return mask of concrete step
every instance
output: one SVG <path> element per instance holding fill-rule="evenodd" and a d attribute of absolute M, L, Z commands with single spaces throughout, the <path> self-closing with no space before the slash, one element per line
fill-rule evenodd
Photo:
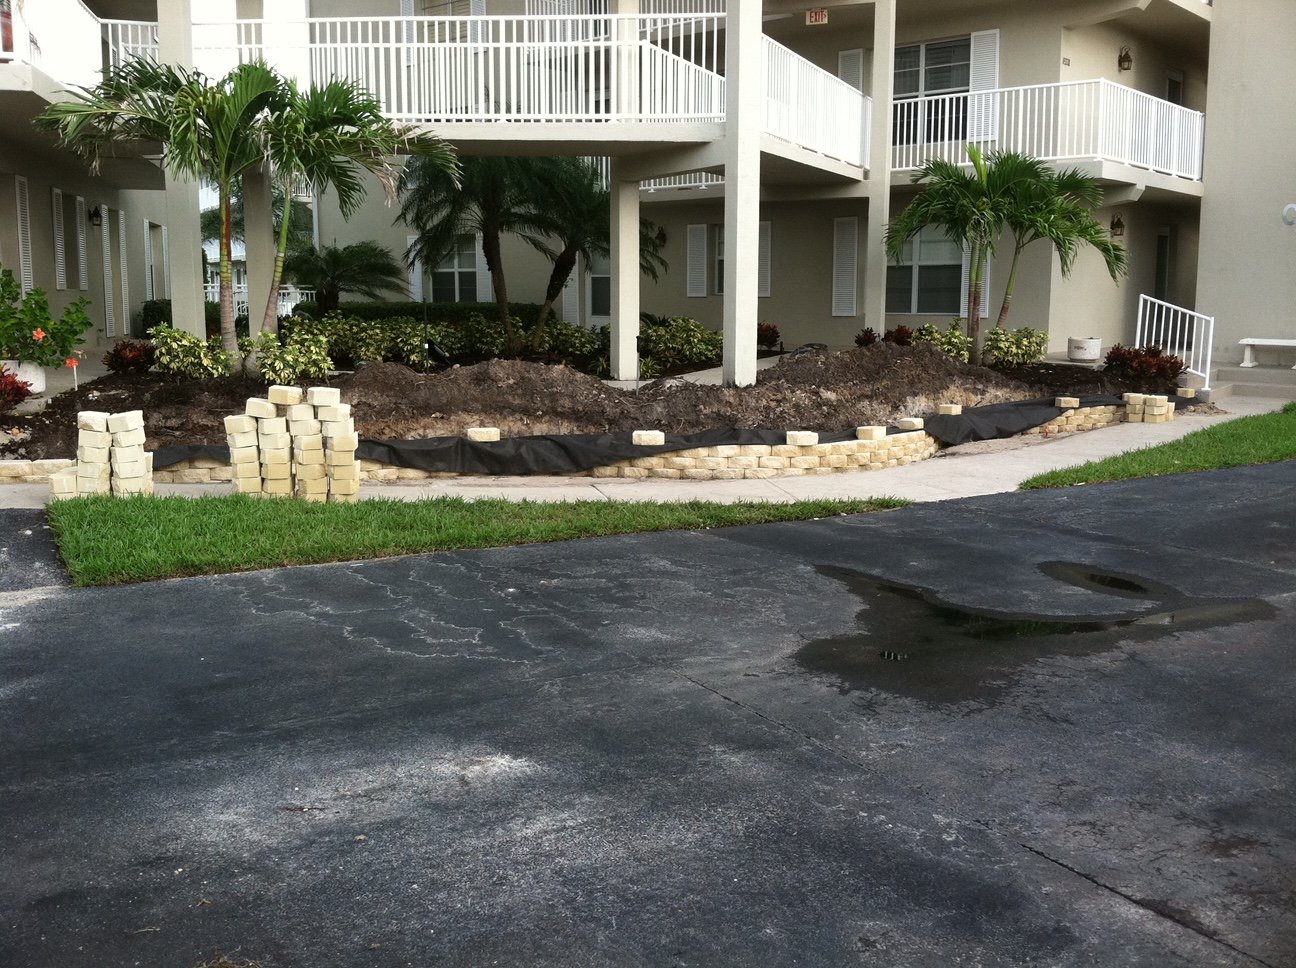
<path fill-rule="evenodd" d="M 1244 396 L 1283 400 L 1296 400 L 1296 385 L 1290 385 L 1233 383 L 1231 393 L 1235 396 Z"/>
<path fill-rule="evenodd" d="M 1261 366 L 1246 368 L 1236 365 L 1221 365 L 1214 370 L 1215 379 L 1224 382 L 1229 382 L 1296 387 L 1296 369 L 1284 366 Z"/>

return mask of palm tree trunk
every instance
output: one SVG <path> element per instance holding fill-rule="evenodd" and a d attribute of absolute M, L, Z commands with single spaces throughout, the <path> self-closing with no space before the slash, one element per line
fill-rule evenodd
<path fill-rule="evenodd" d="M 997 328 L 1004 329 L 1008 317 L 1018 275 L 1021 254 L 1024 246 L 1020 241 L 1014 248 L 1014 253 L 1005 289 L 1004 296 L 996 323 Z"/>
<path fill-rule="evenodd" d="M 515 355 L 520 351 L 521 347 L 510 313 L 505 280 L 501 259 L 499 231 L 491 227 L 483 233 L 483 252 L 491 276 L 493 293 L 496 305 L 505 334 L 506 352 L 510 355 Z"/>
<path fill-rule="evenodd" d="M 219 249 L 219 280 L 220 331 L 222 347 L 233 356 L 238 352 L 232 277 L 232 224 L 230 204 L 230 192 L 228 183 L 223 183 L 218 186 L 221 220 L 221 233 Z"/>
<path fill-rule="evenodd" d="M 980 359 L 979 335 L 983 286 L 985 247 L 979 244 L 973 244 L 970 256 L 968 314 L 967 328 L 971 351 L 970 356 L 975 359 Z"/>
<path fill-rule="evenodd" d="M 269 294 L 262 322 L 262 332 L 276 333 L 278 317 L 278 297 L 282 279 L 291 219 L 291 180 L 284 185 L 285 200 L 276 251 L 276 256 Z"/>
<path fill-rule="evenodd" d="M 565 248 L 556 258 L 549 278 L 544 301 L 540 308 L 531 338 L 531 351 L 538 353 L 541 347 L 548 319 L 553 315 L 553 307 L 566 285 L 575 266 L 577 253 L 575 249 Z"/>

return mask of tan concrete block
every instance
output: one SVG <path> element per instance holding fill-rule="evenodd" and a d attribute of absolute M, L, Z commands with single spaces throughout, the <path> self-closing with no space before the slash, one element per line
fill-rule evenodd
<path fill-rule="evenodd" d="M 86 479 L 108 479 L 111 474 L 111 467 L 109 463 L 106 462 L 98 464 L 82 463 L 75 464 L 75 468 L 77 475 Z"/>
<path fill-rule="evenodd" d="M 248 463 L 254 464 L 260 461 L 259 447 L 239 447 L 230 449 L 230 459 L 232 464 L 238 465 Z"/>
<path fill-rule="evenodd" d="M 192 468 L 173 473 L 173 480 L 177 483 L 209 483 L 212 479 L 210 469 L 202 468 Z"/>
<path fill-rule="evenodd" d="M 665 444 L 665 437 L 664 432 L 656 430 L 636 430 L 632 432 L 632 444 L 638 446 L 660 446 Z"/>
<path fill-rule="evenodd" d="M 108 427 L 107 423 L 109 414 L 105 412 L 93 411 L 80 411 L 77 415 L 77 429 L 93 432 L 108 432 Z"/>
<path fill-rule="evenodd" d="M 644 458 L 635 458 L 629 462 L 630 467 L 641 469 L 650 469 L 664 466 L 664 458 L 658 457 L 646 457 Z"/>
<path fill-rule="evenodd" d="M 261 482 L 259 476 L 255 477 L 235 477 L 233 481 L 236 493 L 260 493 L 261 489 Z"/>
<path fill-rule="evenodd" d="M 800 446 L 788 445 L 774 445 L 770 447 L 770 456 L 787 458 L 801 456 L 802 452 Z"/>
<path fill-rule="evenodd" d="M 771 456 L 758 458 L 759 467 L 769 469 L 781 470 L 788 467 L 788 461 L 794 458 L 779 456 Z"/>
<path fill-rule="evenodd" d="M 339 388 L 325 387 L 312 387 L 306 390 L 305 398 L 306 403 L 314 407 L 335 406 L 341 403 L 341 393 Z"/>
<path fill-rule="evenodd" d="M 729 468 L 729 459 L 722 457 L 704 457 L 698 459 L 697 464 L 698 468 L 713 471 L 723 470 Z"/>
<path fill-rule="evenodd" d="M 755 468 L 747 468 L 743 470 L 743 475 L 744 479 L 755 479 L 760 480 L 769 479 L 778 476 L 779 472 L 773 468 L 768 468 L 759 467 Z"/>
<path fill-rule="evenodd" d="M 103 432 L 88 430 L 78 430 L 78 446 L 89 448 L 102 448 L 111 447 L 113 440 L 113 435 L 107 432 Z"/>
<path fill-rule="evenodd" d="M 1144 404 L 1152 404 L 1163 405 L 1169 403 L 1169 397 L 1165 395 L 1145 395 L 1144 400 Z"/>
<path fill-rule="evenodd" d="M 358 435 L 354 434 L 347 434 L 329 438 L 329 450 L 336 452 L 354 452 L 358 449 L 359 439 Z"/>
<path fill-rule="evenodd" d="M 322 478 L 300 479 L 295 480 L 295 491 L 299 494 L 326 494 L 330 489 L 330 482 L 328 478 Z"/>
<path fill-rule="evenodd" d="M 24 477 L 29 471 L 31 462 L 26 460 L 14 460 L 0 459 L 0 479 L 10 480 Z"/>
<path fill-rule="evenodd" d="M 257 432 L 260 437 L 264 437 L 274 435 L 280 435 L 288 433 L 288 424 L 286 418 L 278 416 L 274 417 L 262 418 L 257 421 Z"/>
<path fill-rule="evenodd" d="M 231 449 L 240 448 L 255 448 L 259 446 L 259 439 L 258 434 L 254 431 L 227 434 L 227 444 Z"/>
<path fill-rule="evenodd" d="M 134 461 L 144 461 L 146 458 L 146 452 L 142 445 L 115 445 L 111 448 L 110 459 L 114 461 L 121 461 L 125 462 Z"/>
<path fill-rule="evenodd" d="M 315 418 L 323 422 L 339 422 L 348 420 L 352 418 L 351 404 L 336 404 L 316 407 Z"/>
<path fill-rule="evenodd" d="M 614 466 L 603 466 L 589 469 L 588 476 L 595 478 L 613 478 L 621 476 L 621 468 Z"/>
<path fill-rule="evenodd" d="M 145 431 L 141 428 L 113 432 L 113 446 L 117 447 L 134 446 L 142 446 L 146 440 L 146 436 Z"/>
<path fill-rule="evenodd" d="M 384 466 L 377 469 L 371 470 L 367 472 L 367 479 L 372 481 L 381 482 L 386 482 L 393 481 L 398 479 L 398 468 Z"/>
<path fill-rule="evenodd" d="M 152 477 L 155 483 L 175 483 L 175 472 L 168 470 L 162 470 L 154 473 Z"/>
<path fill-rule="evenodd" d="M 211 468 L 208 472 L 213 482 L 228 482 L 233 480 L 233 468 L 229 465 L 221 465 L 223 466 Z M 158 472 L 155 472 L 154 477 L 156 482 Z"/>
<path fill-rule="evenodd" d="M 330 494 L 346 495 L 357 494 L 359 490 L 359 479 L 349 480 L 334 479 L 329 482 Z"/>
<path fill-rule="evenodd" d="M 284 496 L 291 495 L 293 491 L 293 480 L 289 477 L 282 478 L 262 479 L 261 492 L 266 495 L 279 496 Z"/>
<path fill-rule="evenodd" d="M 1144 414 L 1141 411 L 1136 413 L 1127 413 L 1126 418 L 1127 422 L 1144 422 L 1145 418 Z"/>
<path fill-rule="evenodd" d="M 728 459 L 729 466 L 734 469 L 742 470 L 755 468 L 759 466 L 759 458 L 752 456 L 736 456 Z"/>
<path fill-rule="evenodd" d="M 659 467 L 648 470 L 651 478 L 679 479 L 683 476 L 683 471 L 679 469 L 667 467 Z"/>
<path fill-rule="evenodd" d="M 93 480 L 78 477 L 78 496 L 95 496 L 112 494 L 110 478 Z"/>
<path fill-rule="evenodd" d="M 287 425 L 287 430 L 290 435 L 294 437 L 313 436 L 319 436 L 321 427 L 320 422 L 312 419 L 312 420 L 289 421 Z"/>
<path fill-rule="evenodd" d="M 76 457 L 79 462 L 103 464 L 109 462 L 111 449 L 110 447 L 94 447 L 78 446 L 76 453 Z"/>
<path fill-rule="evenodd" d="M 739 480 L 743 479 L 743 470 L 739 469 L 730 468 L 713 471 L 713 480 Z"/>
<path fill-rule="evenodd" d="M 326 479 L 327 473 L 325 466 L 322 464 L 301 464 L 299 463 L 294 466 L 295 476 L 300 480 L 315 480 Z"/>
<path fill-rule="evenodd" d="M 348 419 L 341 421 L 321 421 L 321 435 L 328 438 L 355 434 L 354 420 Z"/>
<path fill-rule="evenodd" d="M 709 449 L 709 456 L 727 458 L 739 456 L 741 448 L 740 445 L 717 445 Z"/>
<path fill-rule="evenodd" d="M 308 403 L 302 403 L 285 407 L 283 415 L 289 423 L 296 421 L 310 421 L 318 419 L 316 415 L 316 408 L 312 405 Z"/>
<path fill-rule="evenodd" d="M 259 447 L 263 450 L 285 450 L 290 449 L 293 443 L 291 435 L 284 433 L 280 433 L 258 434 Z"/>
<path fill-rule="evenodd" d="M 324 438 L 321 436 L 304 436 L 293 439 L 292 444 L 295 451 L 304 452 L 317 452 L 322 453 L 324 449 Z"/>
<path fill-rule="evenodd" d="M 666 458 L 665 468 L 683 471 L 683 470 L 696 469 L 697 463 L 697 458 L 693 457 L 672 456 Z"/>
<path fill-rule="evenodd" d="M 1148 404 L 1145 408 L 1145 414 L 1150 415 L 1163 415 L 1169 412 L 1169 406 L 1165 404 Z"/>
<path fill-rule="evenodd" d="M 379 462 L 370 460 L 361 460 L 361 469 L 366 471 L 371 470 L 381 469 L 386 466 Z"/>
<path fill-rule="evenodd" d="M 1180 387 L 1176 389 L 1176 396 L 1182 398 L 1194 399 L 1197 392 L 1195 388 L 1187 387 Z"/>
<path fill-rule="evenodd" d="M 791 477 L 792 476 L 805 476 L 810 472 L 804 468 L 799 468 L 789 467 L 780 472 L 779 476 Z"/>
<path fill-rule="evenodd" d="M 650 472 L 647 468 L 630 466 L 621 468 L 621 476 L 626 478 L 641 479 L 647 478 Z"/>
<path fill-rule="evenodd" d="M 962 405 L 956 404 L 940 404 L 938 407 L 938 414 L 943 415 L 961 415 L 964 411 Z"/>
<path fill-rule="evenodd" d="M 358 491 L 354 493 L 349 494 L 331 493 L 328 496 L 328 503 L 341 504 L 353 504 L 358 503 L 359 499 Z"/>
<path fill-rule="evenodd" d="M 1127 405 L 1141 405 L 1144 401 L 1144 394 L 1127 392 L 1122 395 L 1122 398 Z"/>
<path fill-rule="evenodd" d="M 140 409 L 118 413 L 110 413 L 107 418 L 107 431 L 115 434 L 144 429 L 144 414 Z"/>
<path fill-rule="evenodd" d="M 313 503 L 326 503 L 329 499 L 328 491 L 318 492 L 301 493 L 299 496 L 302 500 Z M 342 497 L 336 499 L 337 503 L 342 503 Z M 358 498 L 358 496 L 351 496 L 348 501 L 352 498 Z"/>
<path fill-rule="evenodd" d="M 710 480 L 714 479 L 715 471 L 702 468 L 693 468 L 682 471 L 683 478 L 691 480 Z"/>
<path fill-rule="evenodd" d="M 300 387 L 292 386 L 275 385 L 268 388 L 267 395 L 269 402 L 279 406 L 289 406 L 303 403 L 304 393 Z"/>
<path fill-rule="evenodd" d="M 249 398 L 245 404 L 245 415 L 260 419 L 277 417 L 279 413 L 278 407 L 268 400 L 260 398 Z"/>
<path fill-rule="evenodd" d="M 271 480 L 292 479 L 292 465 L 285 463 L 262 463 L 260 466 L 260 475 L 263 480 Z"/>
<path fill-rule="evenodd" d="M 898 429 L 902 431 L 914 431 L 921 430 L 924 425 L 923 419 L 916 417 L 906 417 L 898 419 L 897 424 Z"/>
<path fill-rule="evenodd" d="M 830 454 L 822 459 L 822 465 L 831 468 L 843 468 L 847 466 L 847 455 L 843 454 Z"/>
<path fill-rule="evenodd" d="M 111 473 L 114 478 L 137 478 L 146 476 L 147 470 L 144 461 L 121 461 L 114 459 L 111 463 Z"/>
<path fill-rule="evenodd" d="M 257 418 L 244 414 L 225 416 L 224 421 L 224 427 L 227 434 L 244 434 L 257 431 Z"/>
<path fill-rule="evenodd" d="M 1080 407 L 1080 400 L 1076 397 L 1060 396 L 1055 398 L 1053 405 L 1061 409 L 1068 410 Z"/>
<path fill-rule="evenodd" d="M 708 456 L 708 448 L 695 448 L 687 450 L 675 452 L 669 456 L 696 459 Z"/>
<path fill-rule="evenodd" d="M 803 431 L 786 431 L 786 444 L 790 446 L 811 446 L 816 445 L 819 441 L 819 436 L 817 432 Z"/>
<path fill-rule="evenodd" d="M 739 445 L 739 456 L 748 457 L 760 457 L 771 456 L 771 449 L 770 445 Z"/>
<path fill-rule="evenodd" d="M 340 466 L 357 463 L 353 452 L 341 451 L 330 451 L 325 451 L 325 464 L 329 466 Z"/>
<path fill-rule="evenodd" d="M 789 468 L 812 469 L 818 468 L 820 465 L 821 458 L 817 456 L 811 456 L 789 457 L 788 464 Z"/>

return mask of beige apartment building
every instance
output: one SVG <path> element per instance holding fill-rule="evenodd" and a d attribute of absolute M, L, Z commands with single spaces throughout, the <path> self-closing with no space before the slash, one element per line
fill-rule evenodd
<path fill-rule="evenodd" d="M 202 292 L 195 185 L 171 184 L 149 158 L 119 158 L 95 175 L 30 128 L 29 119 L 75 84 L 90 84 L 99 65 L 146 55 L 220 74 L 241 60 L 260 58 L 305 81 L 347 76 L 373 90 L 391 116 L 425 125 L 467 154 L 567 154 L 605 164 L 612 192 L 613 252 L 606 264 L 583 265 L 563 296 L 564 317 L 614 328 L 613 373 L 633 377 L 639 311 L 693 316 L 725 334 L 725 376 L 741 386 L 755 379 L 755 325 L 776 322 L 787 346 L 812 341 L 847 347 L 861 329 L 946 322 L 964 312 L 965 254 L 937 233 L 923 233 L 893 266 L 881 251 L 885 226 L 914 197 L 913 172 L 932 157 L 962 162 L 966 145 L 1021 151 L 1092 174 L 1106 191 L 1098 218 L 1129 250 L 1131 275 L 1116 285 L 1095 253 L 1083 253 L 1069 279 L 1043 242 L 1027 251 L 1009 324 L 1047 329 L 1052 352 L 1064 351 L 1069 336 L 1173 344 L 1198 371 L 1239 358 L 1242 337 L 1296 338 L 1296 226 L 1283 223 L 1284 208 L 1296 200 L 1296 130 L 1289 107 L 1296 81 L 1296 5 L 1287 0 L 928 0 L 820 1 L 666 0 L 0 0 L 6 18 L 0 49 L 0 261 L 60 304 L 84 294 L 92 300 L 101 341 L 127 333 L 147 297 L 172 297 L 179 325 L 199 326 Z M 442 265 L 410 267 L 415 299 L 472 301 L 487 298 L 489 284 L 475 240 L 468 237 Z M 345 223 L 328 197 L 314 199 L 316 237 L 327 242 L 373 238 L 402 253 L 413 234 L 375 194 L 371 205 Z M 506 251 L 511 297 L 539 301 L 549 266 L 519 242 Z M 639 215 L 663 228 L 670 271 L 652 283 L 637 272 Z M 267 283 L 269 238 L 247 239 L 249 303 L 263 304 Z M 1004 292 L 1008 252 L 991 265 L 986 313 L 993 318 Z M 1261 350 L 1261 362 L 1294 362 L 1276 348 Z"/>

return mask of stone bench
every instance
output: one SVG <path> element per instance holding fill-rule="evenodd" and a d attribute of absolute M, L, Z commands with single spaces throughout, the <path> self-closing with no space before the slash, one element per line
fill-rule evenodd
<path fill-rule="evenodd" d="M 1254 357 L 1253 348 L 1257 346 L 1281 348 L 1296 348 L 1296 339 L 1262 338 L 1245 338 L 1238 341 L 1244 348 L 1244 359 L 1240 366 L 1246 368 L 1254 367 L 1258 365 Z M 1296 370 L 1296 365 L 1291 368 Z"/>

